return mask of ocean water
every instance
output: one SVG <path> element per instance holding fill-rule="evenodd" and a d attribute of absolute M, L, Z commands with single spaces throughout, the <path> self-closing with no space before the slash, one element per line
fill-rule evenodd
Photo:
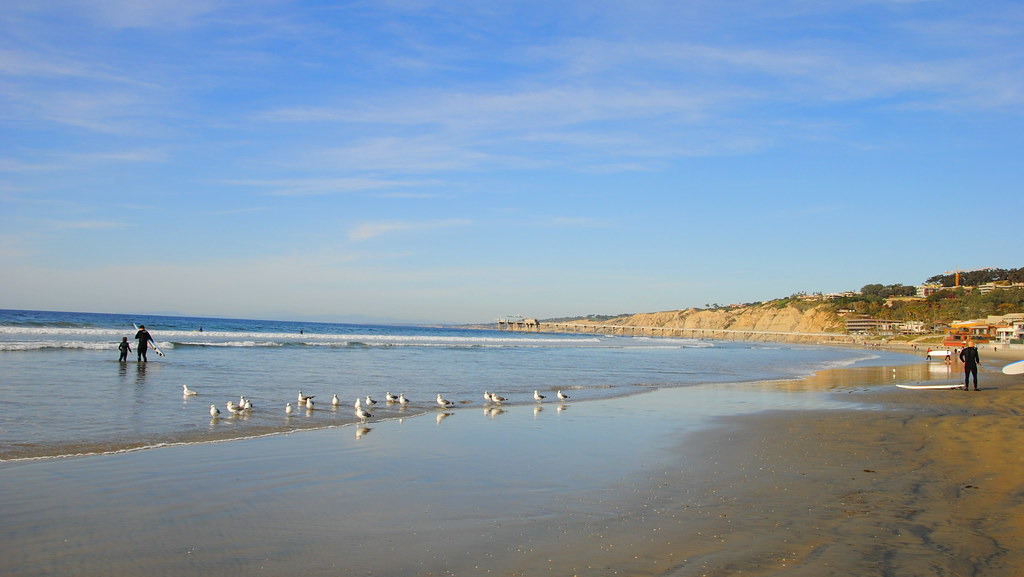
<path fill-rule="evenodd" d="M 374 421 L 441 411 L 434 399 L 439 392 L 454 403 L 450 411 L 485 408 L 484 391 L 494 391 L 508 399 L 504 406 L 534 405 L 533 391 L 546 396 L 545 404 L 559 405 L 554 393 L 560 389 L 571 397 L 568 402 L 631 395 L 656 388 L 712 385 L 726 387 L 736 383 L 802 377 L 823 369 L 860 365 L 897 365 L 920 361 L 907 355 L 874 350 L 786 344 L 611 336 L 518 333 L 468 328 L 344 324 L 111 314 L 0 310 L 0 461 L 115 452 L 172 444 L 220 441 L 358 423 L 353 410 L 354 399 L 370 396 L 378 402 L 370 410 Z M 149 362 L 136 362 L 133 323 L 145 324 L 165 356 L 149 351 Z M 224 405 L 243 396 L 251 400 L 254 410 L 233 416 Z M 290 416 L 285 413 L 286 402 L 296 405 L 299 392 L 315 396 L 313 411 L 298 406 Z M 133 349 L 128 362 L 119 362 L 117 343 L 127 336 Z M 386 393 L 404 393 L 412 402 L 406 407 L 384 401 Z M 182 396 L 183 384 L 199 393 L 191 397 Z M 210 418 L 211 403 L 222 411 L 218 418 Z M 331 406 L 336 393 L 341 406 Z"/>

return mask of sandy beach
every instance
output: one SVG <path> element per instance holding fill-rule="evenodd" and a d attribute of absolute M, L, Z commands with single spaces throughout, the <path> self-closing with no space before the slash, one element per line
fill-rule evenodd
<path fill-rule="evenodd" d="M 919 365 L 829 370 L 803 380 L 660 390 L 623 399 L 510 406 L 503 411 L 454 410 L 407 419 L 219 443 L 170 447 L 111 455 L 0 464 L 3 550 L 0 571 L 5 575 L 572 575 L 880 575 L 1017 575 L 1024 564 L 1024 460 L 1016 449 L 1024 440 L 1024 379 L 995 372 L 1004 362 L 983 363 L 980 391 L 910 391 L 892 386 L 930 369 Z"/>

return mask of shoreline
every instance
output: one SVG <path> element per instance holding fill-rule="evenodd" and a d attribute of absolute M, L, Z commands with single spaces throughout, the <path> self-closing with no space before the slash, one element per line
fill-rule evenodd
<path fill-rule="evenodd" d="M 1012 449 L 1024 440 L 1020 419 L 1024 382 L 981 365 L 981 392 L 903 390 L 892 387 L 889 367 L 834 368 L 800 380 L 656 390 L 632 398 L 513 408 L 495 416 L 474 410 L 250 440 L 0 466 L 5 554 L 0 566 L 7 575 L 45 575 L 75 569 L 79 575 L 179 574 L 230 575 L 249 570 L 266 574 L 555 575 L 762 575 L 1015 574 L 1021 560 L 1024 462 Z M 755 410 L 737 415 L 729 402 L 755 403 Z M 898 377 L 912 379 L 922 367 L 910 365 Z M 695 427 L 681 426 L 688 411 L 695 415 Z"/>

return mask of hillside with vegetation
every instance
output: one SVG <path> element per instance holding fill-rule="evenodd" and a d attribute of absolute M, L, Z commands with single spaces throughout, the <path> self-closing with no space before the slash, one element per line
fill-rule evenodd
<path fill-rule="evenodd" d="M 845 331 L 845 319 L 852 314 L 902 322 L 921 321 L 927 328 L 955 321 L 1024 312 L 1024 288 L 1009 286 L 1015 283 L 1024 283 L 1024 268 L 1014 269 L 992 269 L 959 273 L 959 287 L 956 274 L 935 275 L 924 282 L 934 291 L 926 297 L 917 297 L 917 286 L 871 284 L 863 286 L 859 292 L 830 295 L 801 293 L 770 301 L 727 306 L 717 305 L 670 311 L 613 315 L 597 315 L 568 319 L 546 319 L 541 322 L 612 325 L 640 327 L 658 327 L 806 333 L 832 333 Z M 974 287 L 988 283 L 997 283 L 984 292 Z"/>

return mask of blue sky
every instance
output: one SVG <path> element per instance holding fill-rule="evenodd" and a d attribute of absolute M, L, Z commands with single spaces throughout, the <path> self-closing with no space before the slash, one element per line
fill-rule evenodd
<path fill-rule="evenodd" d="M 478 323 L 513 314 L 537 317 L 652 311 L 763 300 L 804 292 L 852 291 L 872 282 L 914 284 L 953 268 L 1021 267 L 1024 165 L 1024 7 L 1016 2 L 752 0 L 534 2 L 401 0 L 366 2 L 259 0 L 7 0 L 0 16 L 0 308 L 307 319 L 359 318 Z"/>

